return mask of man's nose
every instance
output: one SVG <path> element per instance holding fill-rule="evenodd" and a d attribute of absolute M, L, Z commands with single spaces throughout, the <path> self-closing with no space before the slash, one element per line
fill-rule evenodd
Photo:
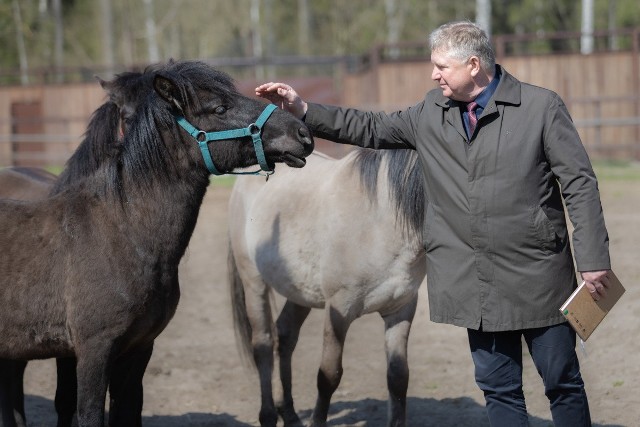
<path fill-rule="evenodd" d="M 440 78 L 440 74 L 436 67 L 435 66 L 432 70 L 431 76 L 432 80 L 439 80 Z"/>

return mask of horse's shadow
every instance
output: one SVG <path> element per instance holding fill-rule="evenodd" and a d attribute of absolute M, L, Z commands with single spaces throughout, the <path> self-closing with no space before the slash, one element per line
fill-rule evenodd
<path fill-rule="evenodd" d="M 418 427 L 429 426 L 448 427 L 489 427 L 484 407 L 469 397 L 438 399 L 408 397 L 407 402 L 407 425 Z M 365 427 L 386 427 L 387 401 L 373 399 L 362 399 L 360 400 L 337 400 L 330 405 L 328 427 L 360 426 Z M 143 427 L 250 427 L 255 426 L 239 420 L 233 415 L 226 413 L 187 413 L 179 415 L 158 415 L 142 417 Z M 29 427 L 55 427 L 56 414 L 52 400 L 38 396 L 28 395 L 25 400 Z M 553 420 L 529 416 L 530 427 L 553 427 Z M 311 414 L 311 409 L 299 411 L 300 418 L 306 423 Z M 596 424 L 592 427 L 626 427 L 618 424 Z"/>
<path fill-rule="evenodd" d="M 186 413 L 178 415 L 164 415 L 142 416 L 142 423 L 143 427 L 253 427 L 254 425 L 239 420 L 233 415 L 226 413 Z M 27 423 L 28 427 L 53 427 L 56 425 L 57 415 L 54 408 L 54 401 L 40 396 L 28 395 L 25 398 L 25 409 L 27 416 Z M 78 425 L 74 422 L 74 427 Z M 105 417 L 108 418 L 108 412 Z"/>

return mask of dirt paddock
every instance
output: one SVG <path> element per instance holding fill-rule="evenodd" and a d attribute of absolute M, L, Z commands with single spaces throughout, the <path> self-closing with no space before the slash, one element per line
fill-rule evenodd
<path fill-rule="evenodd" d="M 143 426 L 148 427 L 224 426 L 233 427 L 258 426 L 259 392 L 256 374 L 242 364 L 235 346 L 226 276 L 227 235 L 227 204 L 230 188 L 214 181 L 204 201 L 195 232 L 180 269 L 182 297 L 175 317 L 158 339 L 144 380 L 145 394 Z M 614 268 L 628 292 L 589 340 L 580 356 L 594 423 L 602 427 L 640 427 L 640 287 L 640 260 L 637 255 L 640 235 L 640 181 L 621 179 L 601 180 L 601 190 Z M 408 416 L 410 426 L 459 427 L 487 426 L 482 395 L 475 386 L 465 329 L 429 322 L 425 288 L 424 284 L 409 342 L 411 376 L 409 385 Z M 349 331 L 344 358 L 344 376 L 331 405 L 329 425 L 382 427 L 386 420 L 386 390 L 383 322 L 376 314 L 357 319 Z M 294 359 L 294 396 L 297 408 L 304 421 L 308 418 L 315 401 L 315 379 L 321 351 L 322 311 L 314 310 L 304 325 Z M 55 427 L 55 414 L 52 401 L 55 387 L 55 366 L 52 360 L 30 362 L 26 372 L 27 415 L 30 427 Z M 527 353 L 525 359 L 525 393 L 533 427 L 552 426 L 551 417 L 541 381 Z"/>

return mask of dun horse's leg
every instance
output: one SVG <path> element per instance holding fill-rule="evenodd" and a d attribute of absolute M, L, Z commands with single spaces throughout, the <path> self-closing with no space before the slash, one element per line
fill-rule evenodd
<path fill-rule="evenodd" d="M 325 427 L 331 398 L 339 384 L 343 373 L 342 361 L 343 351 L 347 331 L 353 319 L 342 314 L 333 306 L 327 303 L 325 310 L 323 348 L 320 368 L 318 372 L 317 380 L 318 396 L 309 427 Z"/>
<path fill-rule="evenodd" d="M 385 347 L 387 359 L 387 382 L 389 394 L 388 423 L 388 427 L 404 427 L 406 424 L 406 399 L 409 377 L 408 357 L 407 350 L 408 338 L 412 321 L 416 310 L 417 302 L 417 297 L 392 315 L 383 316 L 385 324 Z"/>
<path fill-rule="evenodd" d="M 0 427 L 22 427 L 26 426 L 26 421 L 24 407 L 23 378 L 25 369 L 27 362 L 7 359 L 0 359 Z"/>
<path fill-rule="evenodd" d="M 76 360 L 74 356 L 69 358 L 60 358 L 56 359 L 57 377 L 57 383 L 55 397 L 55 406 L 58 417 L 57 427 L 71 427 L 76 410 L 77 404 L 77 389 Z"/>
<path fill-rule="evenodd" d="M 142 383 L 144 374 L 152 353 L 153 347 L 152 345 L 147 348 L 130 354 L 123 357 L 115 362 L 111 375 L 109 387 L 110 398 L 109 415 L 109 426 L 114 427 L 124 426 L 137 427 L 142 427 L 141 415 L 143 404 L 143 387 Z"/>
<path fill-rule="evenodd" d="M 252 342 L 253 356 L 259 375 L 261 394 L 261 408 L 259 416 L 261 427 L 276 427 L 278 416 L 273 397 L 272 380 L 274 360 L 274 339 L 272 331 L 274 327 L 269 299 L 268 288 L 263 283 L 254 287 L 250 286 L 245 287 L 245 301 L 252 332 Z"/>
<path fill-rule="evenodd" d="M 292 375 L 291 371 L 292 355 L 294 351 L 298 340 L 300 329 L 311 310 L 310 308 L 301 306 L 287 300 L 279 316 L 276 324 L 278 333 L 278 352 L 280 371 L 280 378 L 282 386 L 282 395 L 277 400 L 278 411 L 283 419 L 285 427 L 294 427 L 303 426 L 295 410 L 292 394 Z"/>

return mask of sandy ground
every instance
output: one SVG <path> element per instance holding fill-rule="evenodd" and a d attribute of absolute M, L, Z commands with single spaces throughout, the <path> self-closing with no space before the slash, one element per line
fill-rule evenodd
<path fill-rule="evenodd" d="M 235 344 L 226 277 L 227 238 L 226 234 L 228 187 L 214 183 L 206 195 L 195 232 L 181 267 L 182 298 L 175 317 L 158 339 L 145 378 L 144 427 L 213 426 L 245 427 L 258 426 L 259 392 L 256 374 L 242 365 Z M 583 376 L 587 385 L 593 420 L 596 426 L 640 427 L 640 292 L 640 263 L 638 259 L 638 243 L 640 239 L 640 181 L 605 180 L 600 183 L 603 203 L 611 240 L 611 249 L 614 269 L 627 289 L 627 293 L 586 344 L 586 352 L 580 351 Z M 424 285 L 409 343 L 411 373 L 408 407 L 409 425 L 446 427 L 487 426 L 482 395 L 474 383 L 465 330 L 428 321 L 428 307 Z M 383 349 L 383 323 L 378 315 L 370 315 L 357 320 L 349 331 L 344 358 L 345 371 L 341 385 L 334 396 L 330 414 L 329 426 L 384 426 L 386 419 L 385 359 Z M 321 350 L 322 311 L 313 311 L 303 328 L 294 361 L 294 395 L 301 418 L 308 419 L 315 400 L 315 378 Z M 28 426 L 56 426 L 52 400 L 55 384 L 54 363 L 49 360 L 32 362 L 27 369 L 26 385 Z M 552 426 L 551 417 L 541 381 L 527 353 L 525 357 L 525 391 L 532 427 Z"/>

